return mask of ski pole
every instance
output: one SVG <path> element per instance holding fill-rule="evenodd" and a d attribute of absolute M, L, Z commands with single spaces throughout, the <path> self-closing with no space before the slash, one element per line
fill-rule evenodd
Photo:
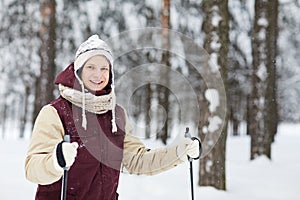
<path fill-rule="evenodd" d="M 66 200 L 66 195 L 67 183 L 68 171 L 68 167 L 64 167 L 64 169 L 63 167 L 64 171 L 62 179 L 62 187 L 61 196 L 61 200 Z M 70 142 L 70 135 L 65 135 L 64 138 L 64 142 Z"/>
<path fill-rule="evenodd" d="M 192 158 L 188 156 L 188 160 L 190 165 L 190 174 L 191 190 L 191 194 L 192 200 L 194 200 L 194 194 L 193 179 L 193 163 L 192 165 L 193 160 L 196 160 L 200 158 L 202 150 L 201 142 L 200 139 L 199 139 L 195 137 L 191 137 L 191 134 L 189 133 L 189 129 L 190 128 L 186 127 L 185 137 L 187 138 L 191 138 L 193 140 L 197 140 L 199 143 L 199 156 L 196 158 Z"/>

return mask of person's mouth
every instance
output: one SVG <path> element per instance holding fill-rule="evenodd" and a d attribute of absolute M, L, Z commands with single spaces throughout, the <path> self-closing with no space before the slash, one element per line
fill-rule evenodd
<path fill-rule="evenodd" d="M 96 85 L 100 85 L 105 81 L 93 81 L 91 80 L 90 82 Z"/>

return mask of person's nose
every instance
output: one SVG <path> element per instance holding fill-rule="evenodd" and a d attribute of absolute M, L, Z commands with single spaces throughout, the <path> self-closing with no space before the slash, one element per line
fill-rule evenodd
<path fill-rule="evenodd" d="M 98 77 L 102 77 L 104 73 L 104 72 L 101 68 L 97 68 L 95 71 L 94 76 Z"/>

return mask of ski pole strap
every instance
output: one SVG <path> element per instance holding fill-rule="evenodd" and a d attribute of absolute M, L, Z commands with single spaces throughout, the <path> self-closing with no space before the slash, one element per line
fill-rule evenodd
<path fill-rule="evenodd" d="M 199 159 L 202 153 L 202 145 L 200 139 L 196 137 L 192 137 L 190 133 L 189 132 L 189 127 L 186 127 L 185 137 L 187 138 L 191 138 L 193 140 L 197 140 L 199 144 L 199 156 L 195 158 L 192 158 L 188 156 L 188 160 L 191 162 L 192 160 L 196 160 Z"/>
<path fill-rule="evenodd" d="M 59 166 L 63 168 L 67 165 L 66 164 L 62 150 L 62 145 L 64 141 L 63 141 L 59 143 L 56 148 L 56 155 Z"/>
<path fill-rule="evenodd" d="M 195 158 L 191 158 L 194 160 L 198 160 L 200 157 L 202 153 L 202 145 L 200 139 L 199 139 L 196 137 L 192 137 L 191 139 L 193 140 L 197 140 L 199 144 L 199 156 Z"/>

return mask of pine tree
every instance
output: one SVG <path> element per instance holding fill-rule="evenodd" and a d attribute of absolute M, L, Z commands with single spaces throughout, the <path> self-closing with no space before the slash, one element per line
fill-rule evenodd
<path fill-rule="evenodd" d="M 42 23 L 40 29 L 40 37 L 41 43 L 40 50 L 39 54 L 41 59 L 40 70 L 40 74 L 36 81 L 35 86 L 36 91 L 35 92 L 34 116 L 33 119 L 35 119 L 43 105 L 44 106 L 54 99 L 54 93 L 53 95 L 54 87 L 54 81 L 56 69 L 55 59 L 56 55 L 56 42 L 55 44 L 56 38 L 56 4 L 55 0 L 42 0 L 41 3 L 41 11 Z"/>
<path fill-rule="evenodd" d="M 161 41 L 162 39 L 162 47 L 166 50 L 162 52 L 162 55 L 161 64 L 168 67 L 160 69 L 160 76 L 161 82 L 165 84 L 164 85 L 157 87 L 158 93 L 158 98 L 160 105 L 164 108 L 166 115 L 165 121 L 162 129 L 158 135 L 158 136 L 162 141 L 165 145 L 167 143 L 169 127 L 169 119 L 170 115 L 169 106 L 170 102 L 169 101 L 169 75 L 168 70 L 170 66 L 170 51 L 169 53 L 170 45 L 170 36 L 169 32 L 170 26 L 170 0 L 163 0 L 162 5 L 161 16 L 162 36 Z"/>

